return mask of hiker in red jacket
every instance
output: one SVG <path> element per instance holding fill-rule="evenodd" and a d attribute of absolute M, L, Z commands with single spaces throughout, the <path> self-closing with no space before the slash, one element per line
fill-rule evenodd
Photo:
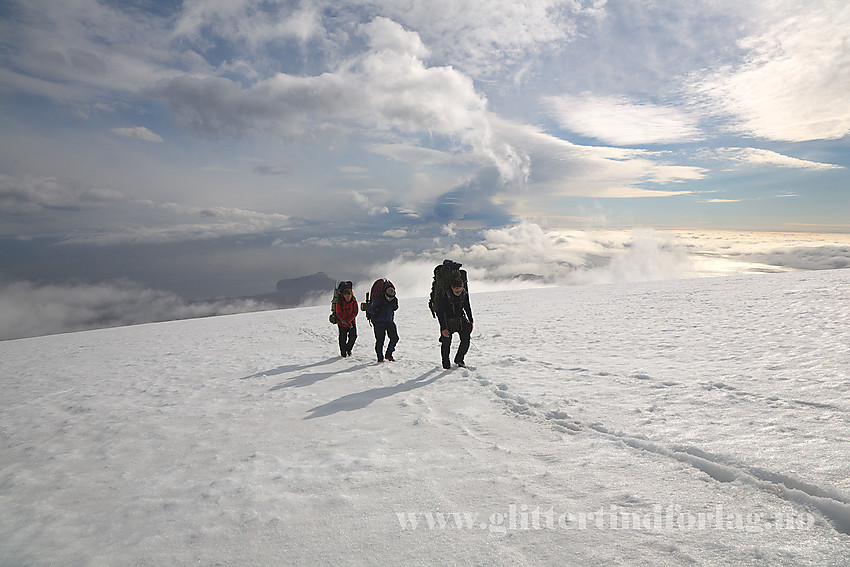
<path fill-rule="evenodd" d="M 340 296 L 335 307 L 335 311 L 339 333 L 339 342 L 340 352 L 342 357 L 350 356 L 357 337 L 356 321 L 356 317 L 359 312 L 358 302 L 354 296 L 351 286 L 351 282 L 343 282 L 341 285 Z"/>

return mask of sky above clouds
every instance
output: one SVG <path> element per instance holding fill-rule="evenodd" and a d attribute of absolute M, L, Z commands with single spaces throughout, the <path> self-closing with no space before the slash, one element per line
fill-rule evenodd
<path fill-rule="evenodd" d="M 616 229 L 850 232 L 850 6 L 842 0 L 714 0 L 683 2 L 620 0 L 359 0 L 207 0 L 9 0 L 0 4 L 0 273 L 5 281 L 46 284 L 127 280 L 193 298 L 266 292 L 280 279 L 323 270 L 335 277 L 371 276 L 370 268 L 406 257 L 488 243 L 488 231 L 531 225 L 548 229 Z"/>

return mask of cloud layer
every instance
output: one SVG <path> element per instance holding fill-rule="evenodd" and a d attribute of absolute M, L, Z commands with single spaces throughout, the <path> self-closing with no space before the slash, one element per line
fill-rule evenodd
<path fill-rule="evenodd" d="M 469 274 L 471 291 L 480 292 L 558 285 L 590 285 L 780 271 L 850 268 L 850 236 L 792 235 L 729 233 L 592 230 L 548 230 L 528 221 L 506 228 L 477 231 L 469 235 L 449 224 L 424 252 L 420 246 L 386 260 L 363 265 L 330 263 L 321 268 L 333 277 L 356 280 L 356 291 L 362 298 L 375 278 L 388 277 L 395 283 L 401 297 L 415 309 L 416 299 L 428 296 L 434 266 L 449 258 L 462 263 Z M 186 301 L 174 293 L 126 281 L 102 283 L 44 284 L 9 280 L 0 286 L 1 340 L 113 326 L 243 312 L 272 308 L 252 301 L 234 300 Z M 374 245 L 343 239 L 323 243 L 313 242 L 309 246 L 342 249 L 345 256 L 358 247 Z M 386 235 L 388 242 L 410 236 L 401 234 Z"/>
<path fill-rule="evenodd" d="M 36 285 L 29 282 L 11 282 L 0 284 L 0 311 L 4 314 L 0 333 L 0 340 L 5 340 L 108 327 L 122 326 L 143 323 L 228 314 L 272 308 L 252 301 L 216 301 L 187 303 L 173 293 L 145 288 L 133 283 L 125 282 L 95 284 L 51 285 Z"/>

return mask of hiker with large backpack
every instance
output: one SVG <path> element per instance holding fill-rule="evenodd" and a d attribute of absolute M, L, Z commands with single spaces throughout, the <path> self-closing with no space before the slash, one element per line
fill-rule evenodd
<path fill-rule="evenodd" d="M 338 326 L 339 332 L 339 344 L 340 352 L 342 357 L 350 356 L 357 337 L 356 318 L 359 312 L 358 302 L 356 298 L 353 294 L 353 285 L 351 281 L 343 281 L 338 286 L 334 293 L 333 308 L 333 312 L 331 316 L 331 323 L 335 322 Z"/>
<path fill-rule="evenodd" d="M 469 349 L 471 336 L 473 328 L 473 317 L 469 299 L 466 271 L 461 269 L 461 264 L 447 259 L 435 268 L 429 305 L 433 316 L 439 320 L 441 334 L 440 338 L 442 365 L 445 370 L 451 368 L 450 358 L 452 335 L 458 332 L 460 339 L 460 343 L 453 362 L 460 367 L 465 367 L 465 356 Z"/>
<path fill-rule="evenodd" d="M 373 324 L 376 341 L 375 349 L 379 364 L 385 360 L 394 361 L 393 354 L 399 337 L 394 319 L 394 313 L 398 308 L 398 301 L 395 288 L 389 280 L 383 278 L 374 281 L 371 291 L 371 297 L 366 308 L 367 319 Z M 383 349 L 385 338 L 389 339 L 385 353 Z"/>

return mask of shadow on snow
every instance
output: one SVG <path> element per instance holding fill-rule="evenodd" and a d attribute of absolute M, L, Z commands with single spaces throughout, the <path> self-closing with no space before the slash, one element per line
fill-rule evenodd
<path fill-rule="evenodd" d="M 356 366 L 350 367 L 342 370 L 331 372 L 308 373 L 293 377 L 269 389 L 269 391 L 276 391 L 284 388 L 299 387 L 306 387 L 336 375 L 365 369 L 371 366 L 370 364 L 361 364 Z"/>
<path fill-rule="evenodd" d="M 340 359 L 337 357 L 332 357 L 325 360 L 310 364 L 300 365 L 285 365 L 271 370 L 263 371 L 247 376 L 241 378 L 242 380 L 272 376 L 293 372 L 330 364 Z"/>
<path fill-rule="evenodd" d="M 447 370 L 429 378 L 439 370 L 435 367 L 416 378 L 397 385 L 377 388 L 350 394 L 309 410 L 310 414 L 304 419 L 310 419 L 329 416 L 342 411 L 352 411 L 365 408 L 374 401 L 429 385 L 449 373 Z"/>

